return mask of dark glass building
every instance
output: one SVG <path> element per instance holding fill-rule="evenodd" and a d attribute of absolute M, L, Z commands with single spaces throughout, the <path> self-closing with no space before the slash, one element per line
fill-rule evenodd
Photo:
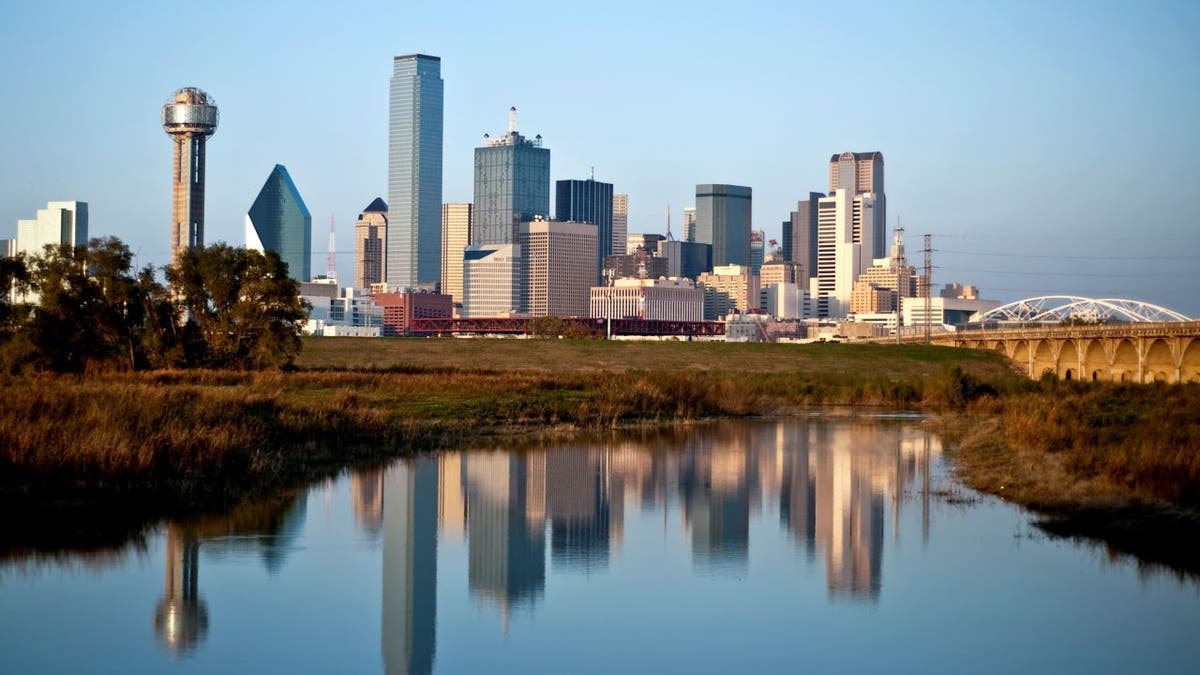
<path fill-rule="evenodd" d="M 511 127 L 509 133 L 497 139 L 485 138 L 484 146 L 475 148 L 473 245 L 516 244 L 516 229 L 521 223 L 533 221 L 535 216 L 549 217 L 550 163 L 550 150 L 542 147 L 541 135 L 529 140 Z"/>
<path fill-rule="evenodd" d="M 311 216 L 286 168 L 278 163 L 270 174 L 246 215 L 245 226 L 246 246 L 250 249 L 275 251 L 288 266 L 289 276 L 299 282 L 307 282 L 311 277 L 311 261 L 312 221 Z"/>
<path fill-rule="evenodd" d="M 613 184 L 589 180 L 560 180 L 556 182 L 555 220 L 594 224 L 597 226 L 597 280 L 600 281 L 604 258 L 613 248 Z"/>
<path fill-rule="evenodd" d="M 696 213 L 695 242 L 712 244 L 712 262 L 714 266 L 734 264 L 750 266 L 751 211 L 752 191 L 750 187 L 720 184 L 699 184 L 696 188 Z"/>
<path fill-rule="evenodd" d="M 658 243 L 658 256 L 666 261 L 666 276 L 687 278 L 694 280 L 702 273 L 711 272 L 713 268 L 712 257 L 712 246 L 708 244 L 674 240 L 669 240 Z"/>

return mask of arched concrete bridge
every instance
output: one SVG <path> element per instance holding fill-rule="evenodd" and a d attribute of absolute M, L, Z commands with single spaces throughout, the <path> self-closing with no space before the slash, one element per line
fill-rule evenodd
<path fill-rule="evenodd" d="M 1062 379 L 1075 379 L 1142 383 L 1159 382 L 1200 382 L 1200 321 L 1168 321 L 1164 322 L 1090 325 L 1034 326 L 962 331 L 936 334 L 932 337 L 933 343 L 1001 352 L 1035 379 L 1052 372 Z"/>

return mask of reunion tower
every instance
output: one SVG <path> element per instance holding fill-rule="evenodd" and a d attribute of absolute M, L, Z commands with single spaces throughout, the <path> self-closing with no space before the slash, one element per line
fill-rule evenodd
<path fill-rule="evenodd" d="M 216 103 L 206 92 L 194 87 L 179 89 L 162 108 L 162 125 L 174 142 L 172 228 L 171 243 L 173 265 L 181 251 L 192 246 L 202 246 L 204 242 L 204 212 L 205 150 L 206 140 L 215 132 L 219 117 Z"/>

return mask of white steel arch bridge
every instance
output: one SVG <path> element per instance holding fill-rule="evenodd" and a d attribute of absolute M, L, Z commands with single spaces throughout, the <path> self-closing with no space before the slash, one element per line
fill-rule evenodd
<path fill-rule="evenodd" d="M 1014 324 L 1048 324 L 1057 325 L 1074 322 L 1090 324 L 1119 323 L 1146 323 L 1188 321 L 1188 317 L 1168 308 L 1137 300 L 1114 298 L 1097 299 L 1071 295 L 1048 295 L 1014 301 L 972 317 L 972 323 L 1009 325 Z"/>

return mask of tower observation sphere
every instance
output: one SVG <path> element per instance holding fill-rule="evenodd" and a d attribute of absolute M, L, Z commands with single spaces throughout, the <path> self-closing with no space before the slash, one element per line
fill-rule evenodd
<path fill-rule="evenodd" d="M 192 246 L 202 246 L 204 242 L 204 194 L 206 151 L 206 140 L 215 132 L 219 119 L 219 112 L 214 100 L 204 91 L 194 87 L 186 87 L 175 92 L 162 108 L 162 124 L 166 133 L 171 136 L 174 143 L 172 227 L 171 240 L 173 265 L 181 251 Z"/>

